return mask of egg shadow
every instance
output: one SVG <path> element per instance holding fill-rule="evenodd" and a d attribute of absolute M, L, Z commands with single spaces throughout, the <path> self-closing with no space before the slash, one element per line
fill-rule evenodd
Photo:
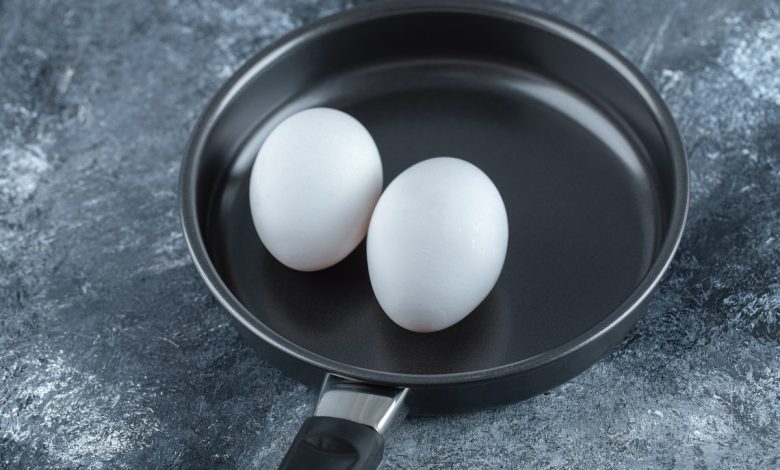
<path fill-rule="evenodd" d="M 502 313 L 507 310 L 505 303 L 507 299 L 502 289 L 494 289 L 476 309 L 462 320 L 449 328 L 431 333 L 415 333 L 400 327 L 384 316 L 390 325 L 379 329 L 379 337 L 377 363 L 378 368 L 393 372 L 419 374 L 447 374 L 482 369 L 488 364 L 500 364 L 507 351 L 512 331 L 507 328 Z"/>

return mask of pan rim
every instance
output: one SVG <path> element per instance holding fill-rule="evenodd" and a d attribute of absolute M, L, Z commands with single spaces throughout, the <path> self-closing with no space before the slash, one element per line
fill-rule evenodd
<path fill-rule="evenodd" d="M 629 319 L 655 289 L 668 269 L 682 238 L 689 205 L 689 176 L 687 159 L 681 137 L 666 104 L 639 70 L 615 50 L 590 34 L 561 20 L 529 9 L 492 1 L 477 4 L 463 0 L 427 0 L 384 2 L 361 6 L 321 19 L 281 37 L 256 54 L 234 73 L 212 98 L 195 125 L 182 160 L 178 188 L 180 216 L 185 242 L 198 272 L 211 292 L 230 315 L 252 334 L 283 353 L 326 372 L 358 380 L 385 385 L 418 387 L 469 384 L 524 373 L 553 363 L 586 347 Z M 224 282 L 211 261 L 199 225 L 195 196 L 196 160 L 203 149 L 211 130 L 228 104 L 258 72 L 294 48 L 316 37 L 363 21 L 385 17 L 426 12 L 462 13 L 501 18 L 550 32 L 572 43 L 603 61 L 620 75 L 640 96 L 653 117 L 665 142 L 673 164 L 674 190 L 672 208 L 665 237 L 646 274 L 623 303 L 586 331 L 558 347 L 529 358 L 485 369 L 442 374 L 419 374 L 383 371 L 355 366 L 326 357 L 304 348 L 282 336 L 259 320 L 237 299 Z"/>

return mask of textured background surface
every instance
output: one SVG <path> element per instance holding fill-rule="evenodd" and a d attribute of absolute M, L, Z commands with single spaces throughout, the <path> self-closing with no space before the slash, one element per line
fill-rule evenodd
<path fill-rule="evenodd" d="M 178 227 L 176 184 L 180 156 L 195 119 L 216 89 L 245 59 L 279 35 L 326 14 L 352 6 L 346 1 L 102 1 L 98 2 L 5 0 L 0 3 L 0 467 L 144 468 L 148 466 L 270 468 L 277 464 L 315 398 L 313 393 L 281 375 L 241 341 L 191 265 Z M 497 410 L 433 419 L 411 419 L 398 430 L 386 453 L 385 468 L 640 468 L 651 467 L 740 468 L 777 465 L 780 457 L 780 7 L 777 1 L 699 0 L 548 2 L 521 2 L 572 21 L 615 46 L 642 69 L 667 100 L 688 146 L 692 173 L 692 201 L 689 226 L 678 257 L 644 319 L 617 350 L 571 382 L 535 399 Z"/>

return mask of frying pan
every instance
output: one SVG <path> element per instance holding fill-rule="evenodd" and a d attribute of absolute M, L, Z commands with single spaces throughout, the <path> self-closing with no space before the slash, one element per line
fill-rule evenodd
<path fill-rule="evenodd" d="M 538 394 L 577 375 L 616 345 L 644 312 L 648 297 L 669 265 L 681 237 L 688 207 L 688 168 L 681 140 L 665 104 L 640 73 L 616 52 L 593 37 L 556 19 L 505 4 L 452 1 L 383 2 L 350 10 L 293 32 L 252 58 L 219 90 L 197 124 L 182 163 L 179 191 L 184 234 L 195 264 L 210 290 L 230 314 L 242 334 L 276 366 L 311 387 L 322 387 L 314 416 L 306 420 L 282 463 L 282 468 L 373 468 L 381 461 L 385 437 L 405 413 L 438 414 L 506 404 Z M 316 105 L 341 109 L 358 118 L 373 134 L 382 157 L 386 183 L 415 162 L 435 156 L 454 156 L 474 163 L 493 179 L 507 206 L 510 230 L 508 257 L 497 285 L 481 305 L 463 321 L 441 332 L 420 335 L 399 328 L 382 313 L 370 286 L 363 244 L 341 264 L 317 273 L 295 272 L 281 265 L 264 249 L 253 228 L 248 202 L 248 180 L 253 159 L 271 129 L 290 114 Z"/>

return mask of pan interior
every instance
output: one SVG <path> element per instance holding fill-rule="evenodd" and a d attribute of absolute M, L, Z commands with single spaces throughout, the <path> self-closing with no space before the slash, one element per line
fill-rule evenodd
<path fill-rule="evenodd" d="M 621 111 L 573 76 L 558 76 L 576 56 L 574 49 L 548 58 L 550 42 L 540 42 L 545 51 L 534 50 L 533 31 L 525 33 L 521 49 L 481 54 L 472 41 L 469 48 L 429 39 L 431 32 L 417 32 L 424 47 L 384 46 L 370 60 L 345 45 L 358 40 L 348 31 L 319 37 L 315 46 L 300 46 L 245 86 L 212 131 L 199 181 L 200 192 L 210 195 L 201 204 L 200 220 L 209 256 L 229 289 L 250 313 L 271 330 L 311 352 L 353 366 L 388 372 L 415 374 L 441 374 L 480 370 L 512 363 L 544 353 L 578 337 L 611 314 L 632 293 L 649 268 L 662 238 L 667 200 L 662 196 L 663 174 L 645 129 L 637 128 L 639 110 Z M 497 285 L 477 310 L 455 326 L 434 334 L 416 334 L 399 328 L 384 315 L 372 292 L 367 271 L 364 244 L 337 266 L 317 273 L 296 272 L 281 265 L 264 249 L 253 227 L 248 204 L 248 181 L 252 162 L 267 133 L 282 119 L 295 111 L 315 106 L 328 106 L 344 110 L 359 119 L 373 134 L 382 156 L 385 185 L 413 163 L 436 156 L 460 157 L 480 167 L 495 183 L 503 197 L 509 216 L 510 237 L 506 262 Z M 369 47 L 389 26 L 377 27 L 362 35 L 362 47 Z M 496 23 L 479 39 L 489 48 L 492 34 L 504 34 Z M 611 85 L 617 95 L 625 84 L 614 77 Z"/>

